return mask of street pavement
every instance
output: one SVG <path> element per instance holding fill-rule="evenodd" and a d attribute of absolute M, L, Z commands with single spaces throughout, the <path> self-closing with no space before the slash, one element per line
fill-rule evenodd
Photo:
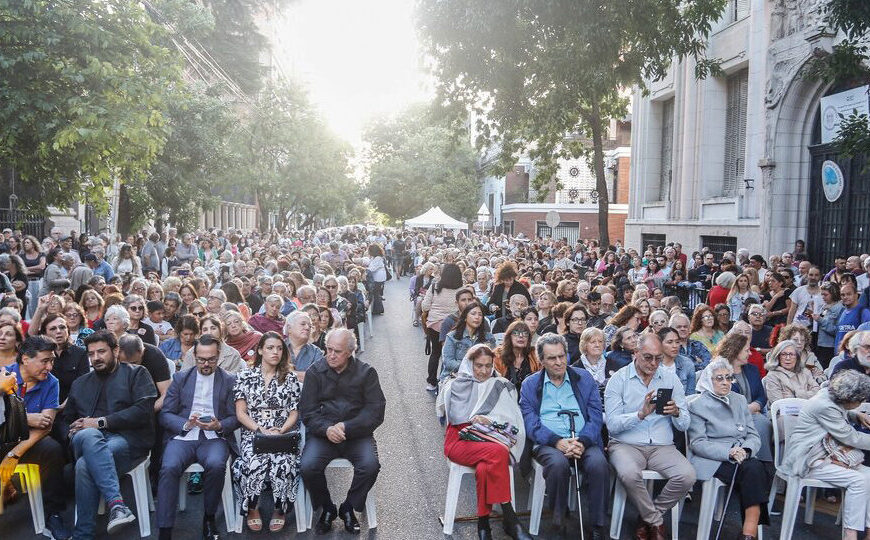
<path fill-rule="evenodd" d="M 426 362 L 423 332 L 411 325 L 407 288 L 408 280 L 407 276 L 397 283 L 394 279 L 385 286 L 385 315 L 374 317 L 373 339 L 366 339 L 366 347 L 360 358 L 376 367 L 387 402 L 385 423 L 375 432 L 382 469 L 374 491 L 377 500 L 378 527 L 366 532 L 366 515 L 360 516 L 364 537 L 388 540 L 432 540 L 445 538 L 439 518 L 443 513 L 447 479 L 447 465 L 443 453 L 443 430 L 434 413 L 434 395 L 425 391 Z M 34 535 L 27 499 L 23 498 L 0 516 L 0 539 L 18 539 L 41 538 Z M 839 537 L 838 527 L 834 525 L 837 507 L 829 508 L 820 501 L 813 526 L 804 524 L 802 506 L 793 538 L 800 540 Z M 469 516 L 468 521 L 456 521 L 452 539 L 476 539 L 474 478 L 466 474 L 456 516 Z M 186 511 L 178 513 L 174 539 L 201 539 L 202 496 L 188 496 Z M 695 487 L 694 500 L 684 506 L 678 538 L 695 538 L 701 489 L 699 484 Z M 224 538 L 315 538 L 313 531 L 297 534 L 293 514 L 289 514 L 285 530 L 275 536 L 267 532 L 224 535 Z M 329 480 L 334 502 L 340 503 L 350 483 L 350 472 L 346 470 L 329 471 Z M 735 493 L 730 505 L 721 538 L 732 540 L 739 532 L 740 512 Z M 528 494 L 528 482 L 516 473 L 517 510 L 524 513 Z M 622 538 L 632 538 L 636 513 L 629 502 L 622 531 Z M 344 531 L 340 520 L 336 520 L 331 534 L 319 538 L 328 539 L 353 537 Z M 773 516 L 773 527 L 763 529 L 765 538 L 771 539 L 779 535 L 780 516 Z M 136 523 L 114 537 L 130 540 L 138 537 L 138 529 Z M 122 493 L 130 506 L 134 507 L 129 478 L 122 481 Z M 270 504 L 265 496 L 262 504 L 264 524 L 268 524 Z M 492 521 L 495 538 L 506 538 L 498 521 Z M 548 519 L 545 510 L 539 538 L 546 538 Z M 73 524 L 73 504 L 72 499 L 65 515 L 68 524 Z M 99 516 L 97 529 L 105 532 L 106 516 Z M 224 528 L 223 512 L 219 510 L 217 522 L 220 529 Z M 152 538 L 158 537 L 152 513 Z M 522 514 L 524 522 L 528 523 L 528 515 Z M 715 535 L 715 523 L 710 538 Z M 580 536 L 575 523 L 576 537 Z M 97 538 L 111 538 L 104 534 Z"/>

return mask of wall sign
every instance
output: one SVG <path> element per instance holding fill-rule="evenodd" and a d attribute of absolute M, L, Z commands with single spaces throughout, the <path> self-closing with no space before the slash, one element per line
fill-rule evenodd
<path fill-rule="evenodd" d="M 842 194 L 844 189 L 844 177 L 841 169 L 836 163 L 830 160 L 825 160 L 822 165 L 822 175 L 823 191 L 828 202 L 834 202 L 838 200 Z"/>
<path fill-rule="evenodd" d="M 860 114 L 870 114 L 870 100 L 868 100 L 868 85 L 859 87 L 823 97 L 821 101 L 821 144 L 826 144 L 834 140 L 839 133 L 841 121 L 840 114 L 848 118 L 853 112 Z"/>

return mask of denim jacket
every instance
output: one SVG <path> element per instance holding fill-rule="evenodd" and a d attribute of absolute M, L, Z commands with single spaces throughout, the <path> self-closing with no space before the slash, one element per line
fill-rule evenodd
<path fill-rule="evenodd" d="M 463 329 L 463 337 L 459 341 L 455 336 L 455 332 L 448 333 L 443 346 L 442 355 L 442 367 L 439 379 L 443 379 L 456 372 L 462 360 L 469 349 L 479 341 L 467 334 L 467 329 Z M 486 331 L 484 341 L 493 347 L 496 341 L 490 332 Z"/>

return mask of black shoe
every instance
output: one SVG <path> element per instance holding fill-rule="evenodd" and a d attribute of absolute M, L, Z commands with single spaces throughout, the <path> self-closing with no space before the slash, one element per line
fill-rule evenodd
<path fill-rule="evenodd" d="M 478 540 L 492 540 L 492 534 L 491 529 L 478 529 Z"/>
<path fill-rule="evenodd" d="M 125 504 L 117 504 L 109 511 L 109 522 L 107 526 L 107 533 L 112 534 L 129 524 L 133 522 L 136 518 Z"/>
<path fill-rule="evenodd" d="M 359 534 L 361 530 L 360 524 L 353 509 L 350 505 L 343 504 L 339 510 L 339 515 L 344 523 L 344 527 L 347 532 L 354 534 Z"/>
<path fill-rule="evenodd" d="M 546 538 L 556 540 L 564 540 L 566 537 L 566 533 L 567 533 L 565 525 L 561 523 L 553 523 L 549 528 L 547 533 Z"/>
<path fill-rule="evenodd" d="M 214 519 L 204 519 L 203 524 L 203 540 L 220 540 L 220 536 Z"/>
<path fill-rule="evenodd" d="M 331 531 L 333 522 L 337 517 L 337 511 L 334 505 L 330 508 L 327 508 L 322 511 L 320 518 L 315 528 L 315 533 L 319 535 L 325 534 Z"/>
<path fill-rule="evenodd" d="M 71 538 L 71 534 L 65 526 L 63 520 L 59 514 L 55 513 L 48 516 L 45 523 L 45 527 L 54 540 L 67 540 Z"/>
<path fill-rule="evenodd" d="M 533 540 L 529 534 L 522 525 L 523 524 L 517 523 L 511 524 L 505 523 L 504 525 L 505 533 L 511 538 L 515 540 Z"/>
<path fill-rule="evenodd" d="M 609 531 L 605 527 L 601 526 L 599 527 L 593 527 L 591 534 L 592 540 L 609 540 Z"/>

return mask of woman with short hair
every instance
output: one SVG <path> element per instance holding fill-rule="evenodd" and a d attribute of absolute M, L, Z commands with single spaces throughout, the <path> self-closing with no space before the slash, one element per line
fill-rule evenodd
<path fill-rule="evenodd" d="M 805 365 L 797 348 L 797 342 L 788 339 L 779 342 L 767 355 L 767 361 L 765 366 L 767 373 L 762 380 L 767 398 L 771 404 L 780 399 L 787 398 L 794 398 L 809 399 L 820 390 L 820 386 L 816 381 L 811 372 Z"/>
<path fill-rule="evenodd" d="M 256 345 L 263 334 L 250 328 L 242 316 L 240 312 L 227 311 L 223 316 L 223 320 L 227 334 L 226 343 L 237 351 L 246 364 L 252 365 L 254 358 Z"/>
<path fill-rule="evenodd" d="M 211 335 L 219 344 L 219 348 L 218 367 L 230 373 L 237 373 L 246 366 L 238 351 L 232 347 L 226 344 L 224 340 L 225 334 L 224 324 L 218 316 L 212 315 L 207 315 L 200 320 L 200 335 Z M 196 363 L 193 349 L 191 348 L 184 354 L 182 362 L 181 369 L 186 369 L 194 367 Z"/>

